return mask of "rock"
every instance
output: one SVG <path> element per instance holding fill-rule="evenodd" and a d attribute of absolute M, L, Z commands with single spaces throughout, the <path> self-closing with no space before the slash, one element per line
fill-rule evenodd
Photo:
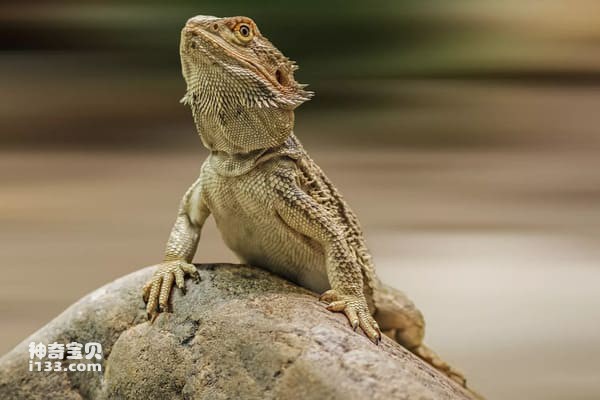
<path fill-rule="evenodd" d="M 172 297 L 173 313 L 162 313 L 152 325 L 147 321 L 140 289 L 154 270 L 146 268 L 115 281 L 86 296 L 0 359 L 0 399 L 264 399 L 471 399 L 471 395 L 394 342 L 385 338 L 379 347 L 372 344 L 364 335 L 352 331 L 344 316 L 327 311 L 313 293 L 259 269 L 242 265 L 198 265 L 202 280 L 199 285 L 187 280 L 188 293 L 184 296 L 177 289 Z M 30 372 L 28 346 L 30 342 L 54 343 L 99 342 L 103 347 L 102 370 L 93 372 Z M 92 362 L 85 360 L 63 360 L 63 368 L 70 362 Z"/>

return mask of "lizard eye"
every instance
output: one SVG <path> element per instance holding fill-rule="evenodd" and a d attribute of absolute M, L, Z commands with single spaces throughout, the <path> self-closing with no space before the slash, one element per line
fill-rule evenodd
<path fill-rule="evenodd" d="M 250 34 L 250 30 L 248 26 L 246 25 L 241 25 L 239 29 L 241 35 L 245 37 L 248 37 Z"/>
<path fill-rule="evenodd" d="M 249 42 L 253 37 L 253 31 L 250 25 L 246 23 L 239 23 L 235 28 L 234 30 L 237 37 L 243 42 Z"/>

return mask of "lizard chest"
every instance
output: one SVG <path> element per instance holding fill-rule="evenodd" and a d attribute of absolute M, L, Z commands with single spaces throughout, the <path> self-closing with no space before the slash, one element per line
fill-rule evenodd
<path fill-rule="evenodd" d="M 203 194 L 206 202 L 213 215 L 220 220 L 234 220 L 238 221 L 260 217 L 266 217 L 268 210 L 272 209 L 272 197 L 265 174 L 260 171 L 252 171 L 248 173 L 240 176 L 227 177 L 209 172 L 203 181 Z"/>
<path fill-rule="evenodd" d="M 244 263 L 264 268 L 313 290 L 322 292 L 329 287 L 326 273 L 324 255 L 321 247 L 296 231 L 282 220 L 274 208 L 276 193 L 269 182 L 271 171 L 268 164 L 240 176 L 228 177 L 220 176 L 209 170 L 203 171 L 203 196 L 225 243 Z"/>
<path fill-rule="evenodd" d="M 247 262 L 258 258 L 260 254 L 273 253 L 278 249 L 268 247 L 279 239 L 284 232 L 280 231 L 278 218 L 273 206 L 274 200 L 274 194 L 268 182 L 268 169 L 258 168 L 239 176 L 225 176 L 219 175 L 209 170 L 203 178 L 203 196 L 225 243 L 241 258 Z"/>

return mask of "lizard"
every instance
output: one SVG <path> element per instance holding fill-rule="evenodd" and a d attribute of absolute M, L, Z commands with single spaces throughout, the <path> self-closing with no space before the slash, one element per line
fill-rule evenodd
<path fill-rule="evenodd" d="M 360 329 L 377 345 L 385 334 L 452 379 L 466 387 L 465 377 L 424 344 L 425 325 L 423 315 L 403 292 L 384 284 L 379 280 L 358 219 L 339 191 L 307 153 L 293 131 L 295 109 L 314 95 L 294 79 L 296 63 L 287 58 L 261 33 L 253 20 L 246 17 L 230 17 L 196 16 L 188 20 L 181 32 L 180 53 L 182 73 L 188 88 L 181 102 L 189 106 L 202 143 L 211 152 L 201 167 L 199 177 L 184 194 L 167 244 L 163 261 L 142 290 L 148 316 L 153 321 L 160 312 L 167 310 L 171 292 L 175 285 L 185 293 L 185 276 L 199 281 L 199 274 L 192 262 L 204 222 L 212 215 L 225 243 L 243 263 L 263 268 L 322 295 L 320 299 L 330 311 L 344 313 L 353 329 Z"/>

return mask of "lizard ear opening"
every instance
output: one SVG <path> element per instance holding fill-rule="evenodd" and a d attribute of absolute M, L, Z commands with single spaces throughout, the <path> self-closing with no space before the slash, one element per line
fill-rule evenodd
<path fill-rule="evenodd" d="M 282 74 L 280 69 L 277 69 L 275 73 L 276 78 L 279 84 L 283 85 L 284 84 Z"/>

